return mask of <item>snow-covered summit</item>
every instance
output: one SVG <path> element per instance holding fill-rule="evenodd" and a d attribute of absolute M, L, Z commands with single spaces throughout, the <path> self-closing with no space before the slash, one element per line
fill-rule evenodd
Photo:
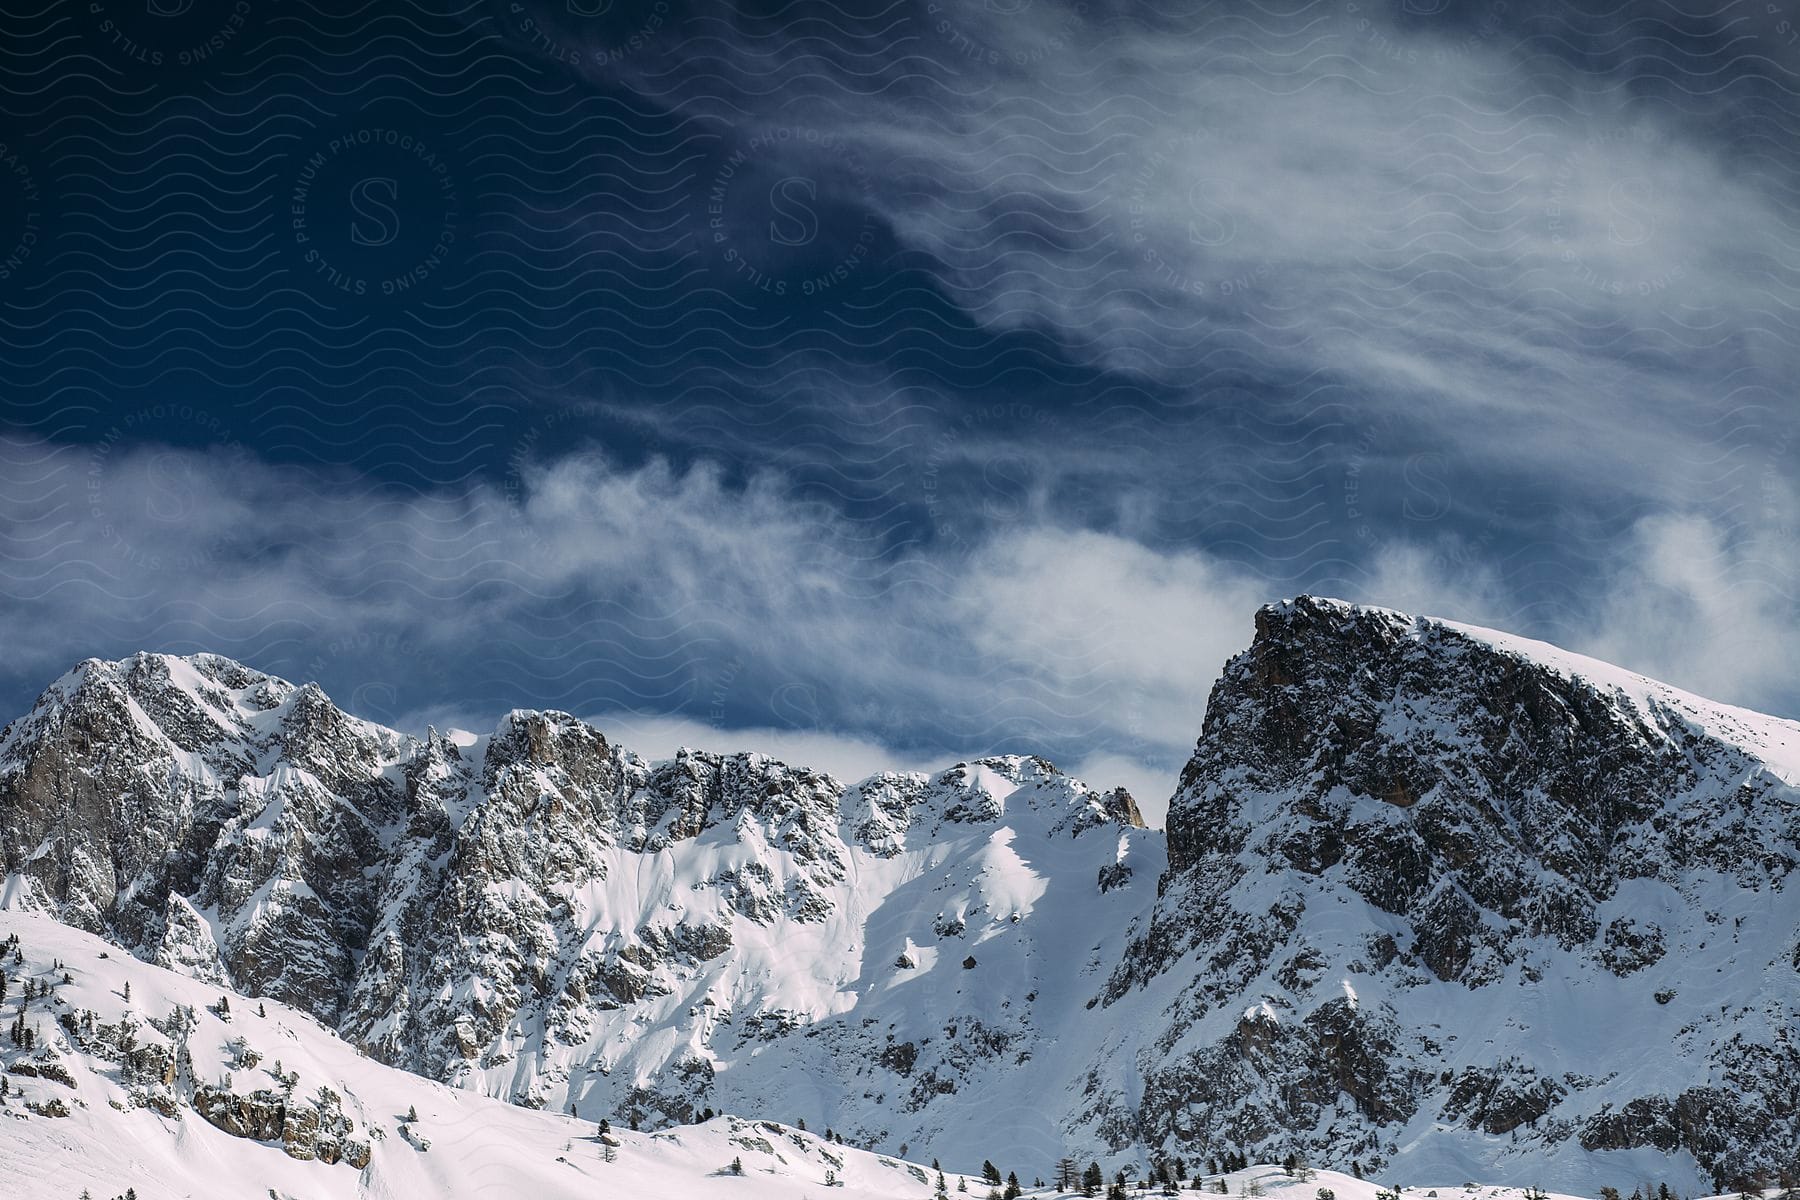
<path fill-rule="evenodd" d="M 1647 723 L 1679 718 L 1711 736 L 1749 752 L 1790 785 L 1800 785 L 1800 722 L 1714 701 L 1604 661 L 1519 635 L 1445 619 L 1413 616 L 1395 610 L 1323 597 L 1304 596 L 1264 606 L 1265 620 L 1276 622 L 1332 616 L 1347 624 L 1375 619 L 1388 625 L 1402 637 L 1422 642 L 1446 641 L 1450 632 L 1500 655 L 1556 673 L 1564 679 L 1581 682 L 1615 699 L 1619 706 Z"/>

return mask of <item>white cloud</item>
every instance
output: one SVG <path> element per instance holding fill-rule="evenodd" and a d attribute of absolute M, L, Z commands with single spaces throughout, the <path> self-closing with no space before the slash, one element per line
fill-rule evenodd
<path fill-rule="evenodd" d="M 1791 703 L 1795 693 L 1794 664 L 1800 661 L 1800 596 L 1800 553 L 1791 522 L 1735 534 L 1706 516 L 1691 513 L 1651 515 L 1638 523 L 1603 588 L 1596 630 L 1580 649 L 1707 696 L 1757 707 Z"/>
<path fill-rule="evenodd" d="M 1503 584 L 1490 562 L 1483 559 L 1485 549 L 1447 534 L 1430 542 L 1386 542 L 1373 553 L 1367 579 L 1351 598 L 1359 602 L 1415 614 L 1431 615 L 1498 629 L 1512 629 L 1524 615 L 1511 611 Z"/>
<path fill-rule="evenodd" d="M 888 555 L 843 513 L 795 499 L 773 474 L 736 486 L 706 467 L 678 473 L 660 462 L 628 472 L 589 456 L 533 468 L 522 507 L 488 487 L 404 499 L 357 494 L 344 479 L 154 447 L 117 456 L 97 473 L 86 451 L 10 442 L 0 449 L 24 486 L 0 494 L 0 538 L 7 552 L 0 618 L 31 636 L 15 639 L 5 670 L 19 691 L 34 690 L 81 657 L 147 648 L 210 649 L 324 683 L 368 717 L 484 727 L 512 703 L 587 712 L 638 752 L 662 757 L 684 742 L 720 749 L 754 748 L 855 780 L 884 765 L 933 770 L 961 755 L 1040 752 L 1097 785 L 1125 784 L 1156 820 L 1198 732 L 1207 695 L 1224 661 L 1249 643 L 1255 607 L 1284 593 L 1252 572 L 1196 550 L 1154 549 L 1117 534 L 1061 527 L 1028 510 L 994 536 L 941 557 L 918 547 Z M 1558 641 L 1724 700 L 1776 708 L 1794 695 L 1788 666 L 1798 659 L 1794 498 L 1778 486 L 1754 523 L 1672 511 L 1644 518 L 1625 542 L 1601 546 L 1600 586 L 1571 599 Z M 1343 598 L 1537 633 L 1487 548 L 1446 535 L 1374 547 L 1366 580 Z M 156 478 L 179 479 L 183 512 L 170 515 Z"/>
<path fill-rule="evenodd" d="M 1085 722 L 1109 740 L 1166 751 L 1192 742 L 1207 693 L 1225 659 L 1248 644 L 1255 607 L 1269 598 L 1265 585 L 1199 553 L 1156 551 L 1122 538 L 1100 533 L 1042 528 L 1014 532 L 972 561 L 949 600 L 952 618 L 980 659 L 1073 720 Z"/>
<path fill-rule="evenodd" d="M 494 692 L 539 707 L 704 713 L 704 726 L 734 725 L 854 774 L 859 761 L 925 763 L 926 755 L 869 752 L 875 747 L 938 744 L 978 753 L 1111 745 L 1133 754 L 1167 754 L 1191 741 L 1212 674 L 1248 632 L 1255 584 L 1196 555 L 1160 555 L 1119 537 L 1018 523 L 1004 538 L 938 559 L 919 549 L 889 557 L 842 513 L 792 499 L 776 476 L 731 486 L 709 467 L 677 472 L 660 462 L 623 472 L 592 456 L 532 468 L 522 506 L 486 487 L 406 499 L 358 494 L 349 480 L 157 447 L 121 454 L 95 477 L 83 451 L 11 444 L 9 456 L 41 464 L 32 495 L 0 511 L 9 542 L 44 547 L 36 561 L 14 553 L 0 614 L 35 633 L 6 664 L 21 688 L 41 684 L 82 656 L 154 648 L 215 650 L 323 681 L 376 719 L 471 721 L 459 713 L 500 710 Z M 163 520 L 145 497 L 148 467 L 180 477 L 185 518 Z M 657 737 L 698 727 L 680 720 L 645 727 Z"/>

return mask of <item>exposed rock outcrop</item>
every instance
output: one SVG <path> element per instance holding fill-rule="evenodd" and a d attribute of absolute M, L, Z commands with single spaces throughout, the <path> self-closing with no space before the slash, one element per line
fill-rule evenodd
<path fill-rule="evenodd" d="M 1559 1145 L 1686 1152 L 1721 1182 L 1777 1170 L 1800 1134 L 1785 1031 L 1800 1014 L 1800 981 L 1789 962 L 1796 911 L 1790 886 L 1800 847 L 1800 726 L 1720 706 L 1536 642 L 1307 597 L 1262 609 L 1253 646 L 1226 665 L 1168 815 L 1169 867 L 1154 914 L 1115 970 L 1104 999 L 1171 994 L 1177 1022 L 1139 1059 L 1147 1075 L 1141 1122 L 1170 1151 L 1228 1138 L 1296 1137 L 1316 1158 L 1380 1161 L 1419 1113 L 1509 1139 L 1498 1154 L 1555 1154 Z M 1712 1003 L 1669 1004 L 1678 987 L 1699 983 Z M 1742 992 L 1724 981 L 1772 976 L 1784 985 Z M 1732 1095 L 1690 1083 L 1731 1073 Z M 1269 1018 L 1243 1021 L 1232 1015 L 1253 1002 Z M 1770 1060 L 1770 1070 L 1741 1070 L 1746 1053 Z"/>

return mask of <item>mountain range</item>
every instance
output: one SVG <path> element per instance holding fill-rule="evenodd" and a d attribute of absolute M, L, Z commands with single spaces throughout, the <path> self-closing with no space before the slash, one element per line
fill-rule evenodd
<path fill-rule="evenodd" d="M 1166 832 L 1145 828 L 1132 796 L 1079 782 L 1036 756 L 998 756 L 850 782 L 762 755 L 690 750 L 650 763 L 566 712 L 512 711 L 490 733 L 401 733 L 344 713 L 324 694 L 213 654 L 81 662 L 0 735 L 0 929 L 52 920 L 220 994 L 302 1015 L 352 1055 L 543 1114 L 654 1131 L 713 1130 L 725 1112 L 819 1131 L 876 1155 L 972 1168 L 987 1159 L 1043 1176 L 1064 1156 L 1113 1168 L 1239 1152 L 1266 1162 L 1290 1156 L 1361 1175 L 1542 1182 L 1570 1192 L 1659 1180 L 1686 1191 L 1769 1182 L 1800 1169 L 1800 906 L 1789 888 L 1800 857 L 1800 724 L 1708 701 L 1556 647 L 1446 621 L 1306 596 L 1259 610 L 1254 641 L 1224 666 L 1171 800 Z M 169 1060 L 115 1082 L 114 1106 L 258 1132 L 250 1089 L 199 1083 Z M 114 1063 L 122 1052 L 74 1018 L 47 1031 L 50 1052 Z M 18 1067 L 44 1055 L 0 1042 L 0 1058 L 32 1088 L 52 1086 Z M 366 1175 L 395 1141 L 357 1151 Z"/>

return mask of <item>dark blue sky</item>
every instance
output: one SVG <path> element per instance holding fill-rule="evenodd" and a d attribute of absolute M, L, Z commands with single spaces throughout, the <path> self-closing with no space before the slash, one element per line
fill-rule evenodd
<path fill-rule="evenodd" d="M 1254 604 L 1306 589 L 1468 619 L 1558 641 L 1730 701 L 1800 712 L 1796 446 L 1800 303 L 1800 5 L 1730 2 L 1702 15 L 1669 5 L 1347 0 L 1236 6 L 961 0 L 857 6 L 548 0 L 334 10 L 213 0 L 18 5 L 0 20 L 0 465 L 0 597 L 9 636 L 0 694 L 9 715 L 76 659 L 141 649 L 214 649 L 326 689 L 371 718 L 485 725 L 510 705 L 567 707 L 646 743 L 756 741 L 839 768 L 1021 749 L 1166 794 L 1222 658 L 1247 641 Z"/>

